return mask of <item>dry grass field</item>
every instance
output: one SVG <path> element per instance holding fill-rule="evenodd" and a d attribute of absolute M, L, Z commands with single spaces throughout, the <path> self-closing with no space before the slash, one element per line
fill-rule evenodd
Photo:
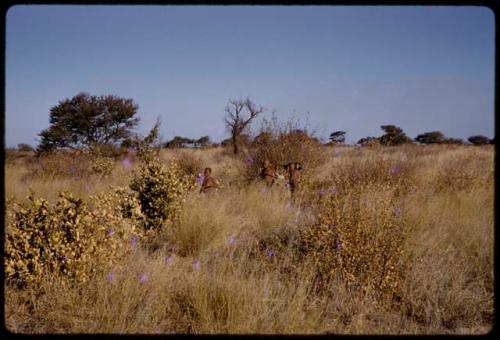
<path fill-rule="evenodd" d="M 57 273 L 46 271 L 35 284 L 20 287 L 7 281 L 5 288 L 5 320 L 7 328 L 13 333 L 71 333 L 162 334 L 179 333 L 202 334 L 486 334 L 493 327 L 494 146 L 439 145 L 433 146 L 404 145 L 391 147 L 318 146 L 322 161 L 309 169 L 305 168 L 302 190 L 292 199 L 283 182 L 267 190 L 257 181 L 245 181 L 246 162 L 222 148 L 162 150 L 158 157 L 166 167 L 174 157 L 185 171 L 195 174 L 210 166 L 223 188 L 211 195 L 199 195 L 199 184 L 189 190 L 178 216 L 135 242 L 123 241 L 127 251 L 109 266 L 92 272 L 87 281 L 69 281 Z M 46 159 L 37 159 L 29 155 L 7 160 L 5 165 L 6 233 L 12 233 L 15 218 L 13 204 L 27 208 L 30 194 L 56 204 L 59 191 L 68 191 L 85 202 L 90 210 L 105 209 L 94 201 L 93 195 L 111 193 L 111 186 L 127 188 L 140 167 L 140 160 L 115 159 L 108 177 L 89 171 L 84 159 L 60 153 Z M 329 233 L 337 233 L 342 246 L 327 246 Z M 101 261 L 96 254 L 90 261 Z"/>

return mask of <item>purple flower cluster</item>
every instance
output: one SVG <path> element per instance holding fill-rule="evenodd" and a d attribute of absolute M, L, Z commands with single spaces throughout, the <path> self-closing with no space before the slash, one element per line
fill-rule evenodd
<path fill-rule="evenodd" d="M 172 263 L 174 259 L 174 255 L 167 255 L 169 256 L 165 256 L 165 262 L 167 265 Z"/>
<path fill-rule="evenodd" d="M 114 274 L 111 272 L 106 275 L 106 280 L 110 282 L 113 282 L 115 278 Z"/>
<path fill-rule="evenodd" d="M 402 211 L 400 207 L 395 207 L 394 211 L 395 215 L 399 217 L 400 216 L 401 216 Z"/>
<path fill-rule="evenodd" d="M 128 169 L 132 167 L 132 160 L 131 162 L 130 158 L 127 157 L 122 160 L 122 164 L 123 168 Z"/>
<path fill-rule="evenodd" d="M 391 167 L 390 171 L 391 175 L 395 175 L 399 173 L 400 171 L 400 167 L 396 165 L 395 165 Z"/>
<path fill-rule="evenodd" d="M 333 247 L 337 250 L 341 249 L 342 247 L 342 242 L 340 240 L 336 239 L 335 243 L 335 247 Z"/>
<path fill-rule="evenodd" d="M 138 241 L 137 236 L 134 235 L 134 237 L 133 235 L 130 239 L 130 244 L 133 248 L 134 247 L 136 246 Z"/>
<path fill-rule="evenodd" d="M 201 185 L 202 185 L 204 178 L 204 177 L 200 172 L 196 177 L 196 184 Z"/>
<path fill-rule="evenodd" d="M 270 259 L 271 258 L 275 255 L 274 250 L 270 249 L 269 249 L 267 251 L 267 255 Z"/>
<path fill-rule="evenodd" d="M 289 209 L 291 209 L 293 205 L 292 204 L 290 201 L 286 204 L 286 208 Z"/>
<path fill-rule="evenodd" d="M 147 282 L 148 278 L 148 276 L 144 273 L 139 276 L 139 280 L 142 284 L 143 283 Z"/>
<path fill-rule="evenodd" d="M 254 164 L 254 159 L 253 157 L 249 155 L 246 159 L 246 161 L 245 162 L 248 167 L 249 167 Z"/>
<path fill-rule="evenodd" d="M 334 185 L 329 191 L 333 194 L 335 194 L 337 191 L 336 187 Z"/>
<path fill-rule="evenodd" d="M 236 237 L 233 235 L 232 234 L 229 238 L 228 242 L 230 245 L 234 245 L 236 242 Z"/>
<path fill-rule="evenodd" d="M 326 191 L 322 188 L 321 187 L 318 191 L 318 192 L 321 197 L 324 196 L 325 192 Z"/>
<path fill-rule="evenodd" d="M 64 256 L 61 256 L 61 260 L 64 264 L 65 263 L 68 261 L 68 257 L 66 255 L 62 255 Z"/>
<path fill-rule="evenodd" d="M 195 260 L 194 262 L 193 260 L 192 267 L 196 270 L 198 270 L 200 267 L 200 262 L 199 260 Z"/>
<path fill-rule="evenodd" d="M 106 231 L 106 235 L 108 236 L 112 236 L 114 234 L 114 230 L 111 228 L 107 228 Z"/>

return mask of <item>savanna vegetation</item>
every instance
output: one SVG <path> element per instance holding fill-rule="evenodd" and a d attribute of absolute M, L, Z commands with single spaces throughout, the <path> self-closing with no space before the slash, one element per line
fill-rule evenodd
<path fill-rule="evenodd" d="M 342 145 L 344 132 L 332 136 L 332 144 L 325 146 L 294 125 L 281 125 L 271 120 L 264 123 L 258 138 L 234 155 L 234 147 L 178 148 L 151 148 L 137 141 L 135 150 L 109 156 L 85 150 L 61 150 L 37 156 L 30 150 L 12 151 L 5 164 L 5 320 L 7 328 L 14 333 L 155 333 L 309 334 L 318 333 L 353 334 L 484 334 L 493 328 L 493 303 L 494 149 L 492 145 L 475 146 L 448 144 L 419 145 L 410 143 L 391 146 L 409 138 L 395 127 L 386 125 L 384 143 L 366 143 L 367 147 Z M 257 176 L 263 158 L 276 165 L 299 160 L 304 166 L 301 188 L 292 196 L 283 181 L 270 188 L 262 186 Z M 222 187 L 212 195 L 200 195 L 196 175 L 209 166 Z M 233 138 L 241 134 L 237 118 Z"/>

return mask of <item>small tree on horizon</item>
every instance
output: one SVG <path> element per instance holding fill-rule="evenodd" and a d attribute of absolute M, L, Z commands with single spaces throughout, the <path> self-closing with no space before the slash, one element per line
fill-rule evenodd
<path fill-rule="evenodd" d="M 266 110 L 265 108 L 254 104 L 248 97 L 244 100 L 230 100 L 225 109 L 226 115 L 224 119 L 227 130 L 230 132 L 231 137 L 231 142 L 233 146 L 233 153 L 238 155 L 239 149 L 238 144 L 240 143 L 241 135 L 254 118 Z"/>
<path fill-rule="evenodd" d="M 362 146 L 366 146 L 371 145 L 377 142 L 378 142 L 379 138 L 371 136 L 367 136 L 369 137 L 365 137 L 358 140 L 356 144 L 358 144 Z"/>
<path fill-rule="evenodd" d="M 432 132 L 428 132 L 421 134 L 419 134 L 414 140 L 422 144 L 430 144 L 441 143 L 445 140 L 445 136 L 444 135 L 441 131 L 430 131 Z"/>
<path fill-rule="evenodd" d="M 485 136 L 481 135 L 475 135 L 470 137 L 469 136 L 468 141 L 471 143 L 475 145 L 481 145 L 490 144 L 492 140 L 489 138 Z"/>
<path fill-rule="evenodd" d="M 209 136 L 203 136 L 198 139 L 199 140 L 194 141 L 196 147 L 197 146 L 205 147 L 211 144 L 211 141 Z"/>
<path fill-rule="evenodd" d="M 187 145 L 185 144 L 190 144 L 194 143 L 194 140 L 192 139 L 180 136 L 175 136 L 173 139 L 165 143 L 164 146 L 167 148 L 173 148 L 184 147 Z"/>
<path fill-rule="evenodd" d="M 341 144 L 345 143 L 345 136 L 346 132 L 344 131 L 335 131 L 331 133 L 329 137 L 330 142 L 334 144 Z"/>
<path fill-rule="evenodd" d="M 392 125 L 382 125 L 380 129 L 384 130 L 385 134 L 379 138 L 380 143 L 387 146 L 398 145 L 406 143 L 413 143 L 412 139 L 405 134 L 402 129 L 396 126 Z"/>

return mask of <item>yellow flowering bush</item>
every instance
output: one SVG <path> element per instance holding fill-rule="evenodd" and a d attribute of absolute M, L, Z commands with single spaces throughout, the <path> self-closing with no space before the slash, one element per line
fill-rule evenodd
<path fill-rule="evenodd" d="M 174 220 L 178 215 L 187 194 L 195 185 L 195 180 L 194 176 L 183 173 L 177 164 L 175 158 L 171 162 L 169 167 L 165 168 L 159 159 L 153 157 L 144 160 L 139 172 L 135 173 L 131 183 L 130 188 L 137 193 L 138 200 L 140 204 L 141 210 L 145 218 L 145 225 L 146 229 L 157 228 L 166 220 Z"/>
<path fill-rule="evenodd" d="M 136 229 L 132 219 L 123 218 L 123 207 L 117 199 L 120 193 L 91 196 L 91 200 L 97 209 L 91 210 L 83 200 L 65 192 L 60 192 L 58 202 L 52 206 L 46 199 L 30 197 L 27 204 L 11 204 L 14 214 L 6 228 L 5 257 L 5 268 L 6 280 L 14 283 L 21 287 L 31 284 L 36 284 L 42 276 L 48 274 L 80 282 L 86 282 L 92 274 L 99 270 L 103 270 L 115 263 L 122 256 L 131 250 L 130 240 L 141 238 L 140 230 Z"/>
<path fill-rule="evenodd" d="M 93 161 L 91 168 L 94 173 L 101 176 L 105 178 L 109 176 L 112 172 L 114 166 L 114 162 L 113 158 L 107 157 L 97 156 Z"/>

